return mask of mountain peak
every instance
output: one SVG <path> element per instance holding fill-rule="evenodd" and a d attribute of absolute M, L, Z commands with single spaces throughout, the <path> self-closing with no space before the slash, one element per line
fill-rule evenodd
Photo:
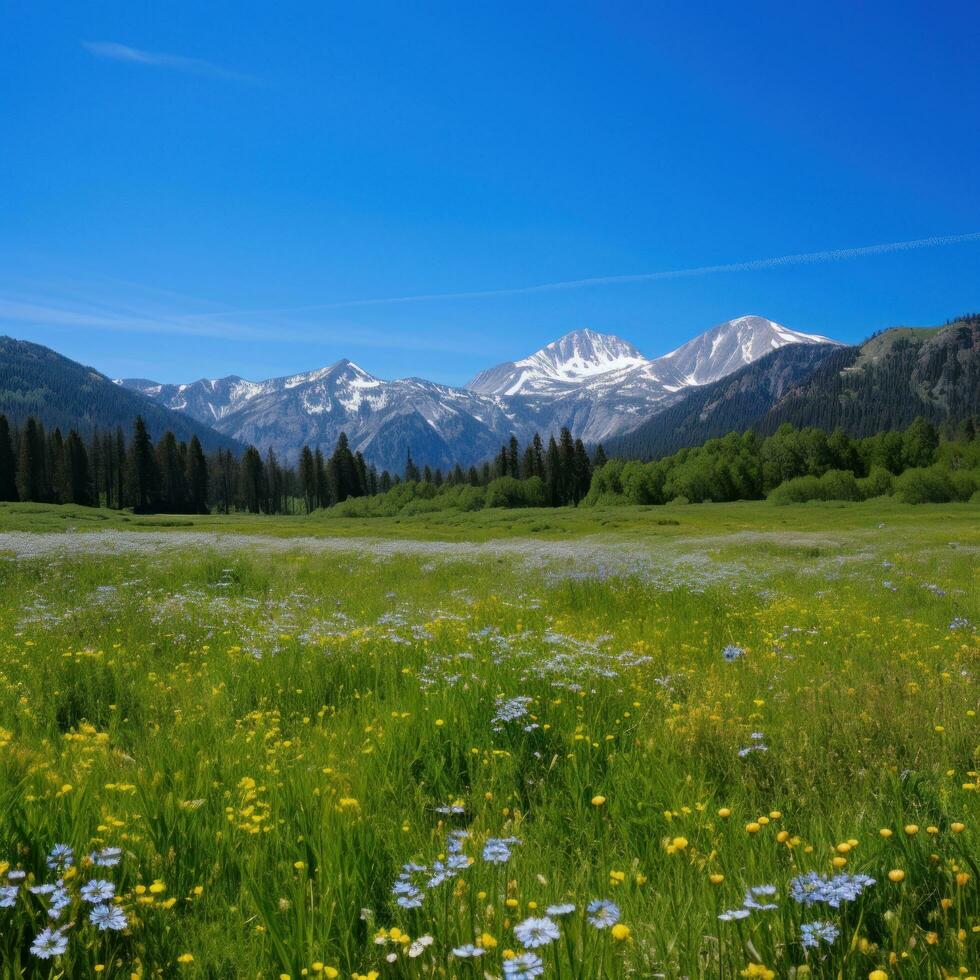
<path fill-rule="evenodd" d="M 757 315 L 744 315 L 716 325 L 657 360 L 670 370 L 676 384 L 691 386 L 709 384 L 777 349 L 793 343 L 817 344 L 821 343 L 834 344 L 838 343 L 824 336 L 799 332 Z"/>
<path fill-rule="evenodd" d="M 600 333 L 587 327 L 568 333 L 525 358 L 504 363 L 480 373 L 465 386 L 470 390 L 485 394 L 510 396 L 531 391 L 540 384 L 576 384 L 601 374 L 647 363 L 647 359 L 631 344 L 614 335 Z"/>

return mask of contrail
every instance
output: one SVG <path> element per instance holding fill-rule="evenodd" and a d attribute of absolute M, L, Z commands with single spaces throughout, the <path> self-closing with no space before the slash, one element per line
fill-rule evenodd
<path fill-rule="evenodd" d="M 469 291 L 416 294 L 392 297 L 370 298 L 292 307 L 240 310 L 217 313 L 196 314 L 195 318 L 305 312 L 367 306 L 391 305 L 455 299 L 475 299 L 532 294 L 608 285 L 657 281 L 733 272 L 755 271 L 788 266 L 812 264 L 969 242 L 980 241 L 980 231 L 965 234 L 938 236 L 906 241 L 794 254 L 730 263 L 636 274 L 593 277 L 516 287 Z"/>

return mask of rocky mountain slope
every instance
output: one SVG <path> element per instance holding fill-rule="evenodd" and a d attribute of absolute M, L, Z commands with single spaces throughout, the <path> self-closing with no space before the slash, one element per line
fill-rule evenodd
<path fill-rule="evenodd" d="M 273 449 L 287 461 L 294 461 L 302 444 L 331 449 L 341 431 L 347 432 L 352 446 L 377 466 L 400 472 L 409 450 L 418 463 L 444 467 L 479 462 L 493 453 L 513 433 L 523 440 L 538 431 L 545 437 L 565 426 L 586 442 L 596 443 L 632 429 L 685 396 L 690 389 L 721 377 L 773 350 L 790 344 L 833 344 L 825 338 L 799 333 L 759 317 L 742 317 L 717 326 L 662 358 L 649 359 L 623 339 L 589 330 L 574 331 L 522 360 L 507 362 L 483 372 L 461 389 L 413 378 L 384 382 L 347 360 L 310 372 L 253 383 L 236 376 L 169 386 L 142 379 L 124 379 L 118 383 L 246 442 Z"/>

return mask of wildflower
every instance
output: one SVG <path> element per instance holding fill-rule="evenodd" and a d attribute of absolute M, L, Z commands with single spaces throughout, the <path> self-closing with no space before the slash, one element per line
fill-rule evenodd
<path fill-rule="evenodd" d="M 737 921 L 748 917 L 751 913 L 750 909 L 743 908 L 726 910 L 718 915 L 718 919 L 723 922 L 728 922 Z"/>
<path fill-rule="evenodd" d="M 47 858 L 47 865 L 50 870 L 62 870 L 72 865 L 74 861 L 74 853 L 71 847 L 66 844 L 57 844 L 52 849 Z"/>
<path fill-rule="evenodd" d="M 832 923 L 820 921 L 809 922 L 801 925 L 801 943 L 806 948 L 817 948 L 823 943 L 830 945 L 839 937 L 839 930 Z"/>
<path fill-rule="evenodd" d="M 777 890 L 775 886 L 766 884 L 766 885 L 751 886 L 746 892 L 742 907 L 750 910 L 765 911 L 774 910 L 778 907 L 776 903 L 768 902 L 759 902 L 758 899 L 764 897 L 769 897 L 775 895 Z"/>
<path fill-rule="evenodd" d="M 546 914 L 550 917 L 562 917 L 570 914 L 574 912 L 576 907 L 573 903 L 562 903 L 551 905 L 546 908 Z"/>
<path fill-rule="evenodd" d="M 514 934 L 524 947 L 533 949 L 550 943 L 560 938 L 560 931 L 556 923 L 548 917 L 531 917 L 514 926 Z"/>
<path fill-rule="evenodd" d="M 434 941 L 432 935 L 424 935 L 412 942 L 409 948 L 408 953 L 409 957 L 414 958 L 418 957 Z"/>
<path fill-rule="evenodd" d="M 723 883 L 725 879 L 724 874 L 718 873 L 713 873 L 709 875 L 709 882 L 714 885 L 719 885 Z"/>
<path fill-rule="evenodd" d="M 123 910 L 117 906 L 106 904 L 99 904 L 92 909 L 89 916 L 89 921 L 101 931 L 120 931 L 126 928 L 129 923 Z"/>
<path fill-rule="evenodd" d="M 97 879 L 92 879 L 80 889 L 81 897 L 86 901 L 92 904 L 98 904 L 106 902 L 113 898 L 115 894 L 115 885 L 109 881 Z"/>
<path fill-rule="evenodd" d="M 606 797 L 601 795 L 595 795 L 591 800 L 591 804 L 596 807 L 600 807 L 606 803 Z"/>
<path fill-rule="evenodd" d="M 888 980 L 888 975 L 886 971 L 879 969 L 871 971 L 868 975 L 868 980 Z"/>
<path fill-rule="evenodd" d="M 731 663 L 742 657 L 746 653 L 743 648 L 733 645 L 727 645 L 722 652 L 722 657 L 726 662 Z"/>
<path fill-rule="evenodd" d="M 888 872 L 888 880 L 894 883 L 901 883 L 905 877 L 905 871 L 901 869 L 893 869 Z"/>
<path fill-rule="evenodd" d="M 611 933 L 614 939 L 618 941 L 624 941 L 628 939 L 630 935 L 630 931 L 629 927 L 622 923 L 618 923 L 612 927 Z"/>
<path fill-rule="evenodd" d="M 528 952 L 503 961 L 503 975 L 506 980 L 530 980 L 544 973 L 544 963 L 536 954 Z"/>
<path fill-rule="evenodd" d="M 740 976 L 748 978 L 758 978 L 758 980 L 775 980 L 775 972 L 769 969 L 764 965 L 760 963 L 750 963 L 744 970 L 740 971 Z"/>
<path fill-rule="evenodd" d="M 177 962 L 181 964 L 188 964 L 194 962 L 194 957 L 192 953 L 186 952 L 187 953 L 180 954 L 177 958 Z"/>
<path fill-rule="evenodd" d="M 620 909 L 612 901 L 601 899 L 591 901 L 587 907 L 587 917 L 590 924 L 599 929 L 609 928 L 617 923 L 620 917 Z"/>
<path fill-rule="evenodd" d="M 452 949 L 453 955 L 459 958 L 476 958 L 485 954 L 486 950 L 472 944 L 467 944 L 463 946 Z"/>
<path fill-rule="evenodd" d="M 482 854 L 483 860 L 490 863 L 501 864 L 506 863 L 512 855 L 510 848 L 511 845 L 521 843 L 515 838 L 489 838 L 486 842 Z"/>
<path fill-rule="evenodd" d="M 61 955 L 67 950 L 68 938 L 60 928 L 54 930 L 49 927 L 38 934 L 30 948 L 31 953 L 38 958 L 45 959 Z"/>
<path fill-rule="evenodd" d="M 819 903 L 825 903 L 834 908 L 838 908 L 842 901 L 852 901 L 858 898 L 866 888 L 871 887 L 876 883 L 874 879 L 864 875 L 839 874 L 829 879 L 814 872 L 810 872 L 792 879 L 790 883 L 790 895 L 797 903 L 807 906 Z"/>
<path fill-rule="evenodd" d="M 11 885 L 7 886 L 0 886 L 0 908 L 10 908 L 14 906 L 19 892 L 19 887 L 16 885 Z"/>
<path fill-rule="evenodd" d="M 117 847 L 106 847 L 99 851 L 90 854 L 90 860 L 95 866 L 104 867 L 110 867 L 118 865 L 120 863 L 122 851 Z"/>
<path fill-rule="evenodd" d="M 527 715 L 529 706 L 533 703 L 533 698 L 525 696 L 517 696 L 509 699 L 498 697 L 495 704 L 495 714 L 492 720 L 492 725 L 496 730 L 500 730 L 504 722 L 519 720 Z"/>

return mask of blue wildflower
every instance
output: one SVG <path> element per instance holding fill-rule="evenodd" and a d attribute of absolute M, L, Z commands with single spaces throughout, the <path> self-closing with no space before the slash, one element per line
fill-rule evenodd
<path fill-rule="evenodd" d="M 89 921 L 101 931 L 120 931 L 126 928 L 128 923 L 126 916 L 123 910 L 117 906 L 108 904 L 99 904 L 92 909 L 89 916 Z"/>
<path fill-rule="evenodd" d="M 560 931 L 558 925 L 551 919 L 547 917 L 531 917 L 514 926 L 514 934 L 523 946 L 527 948 L 535 948 L 549 944 L 560 938 Z"/>
<path fill-rule="evenodd" d="M 18 897 L 19 889 L 18 885 L 11 885 L 7 886 L 0 886 L 0 908 L 10 908 L 14 906 Z"/>
<path fill-rule="evenodd" d="M 843 901 L 852 901 L 857 899 L 865 889 L 874 885 L 876 880 L 865 875 L 839 874 L 829 879 L 812 871 L 792 879 L 790 883 L 790 895 L 799 905 L 810 906 L 820 903 L 824 903 L 836 909 Z"/>
<path fill-rule="evenodd" d="M 543 974 L 544 970 L 543 960 L 535 954 L 529 952 L 503 961 L 503 973 L 505 980 L 530 980 Z"/>
<path fill-rule="evenodd" d="M 115 885 L 110 881 L 98 879 L 92 879 L 80 889 L 81 897 L 86 901 L 92 904 L 99 904 L 108 901 L 114 897 L 115 893 Z"/>
<path fill-rule="evenodd" d="M 805 923 L 801 926 L 801 943 L 806 948 L 817 948 L 823 943 L 829 945 L 836 941 L 839 935 L 839 929 L 830 922 L 817 921 Z"/>
<path fill-rule="evenodd" d="M 452 949 L 453 955 L 459 958 L 477 958 L 485 954 L 485 950 L 482 948 L 469 943 L 463 946 Z"/>
<path fill-rule="evenodd" d="M 74 862 L 74 853 L 72 848 L 66 844 L 56 844 L 52 849 L 47 858 L 47 865 L 50 870 L 62 870 L 71 866 Z"/>
<path fill-rule="evenodd" d="M 587 907 L 587 917 L 590 924 L 599 929 L 603 929 L 613 926 L 620 920 L 620 909 L 616 904 L 608 900 L 598 899 L 591 901 Z"/>
<path fill-rule="evenodd" d="M 546 910 L 547 915 L 551 917 L 561 917 L 566 916 L 574 912 L 577 907 L 572 903 L 561 903 L 549 906 Z"/>
<path fill-rule="evenodd" d="M 68 940 L 62 929 L 52 929 L 48 927 L 38 934 L 30 948 L 30 952 L 35 956 L 42 959 L 47 959 L 61 955 L 67 950 Z"/>
<path fill-rule="evenodd" d="M 719 914 L 718 919 L 723 922 L 730 922 L 740 920 L 748 917 L 751 913 L 749 909 L 745 908 L 731 909 Z"/>
<path fill-rule="evenodd" d="M 486 842 L 482 854 L 483 860 L 491 863 L 500 864 L 507 863 L 512 855 L 510 847 L 521 842 L 515 838 L 510 838 L 489 838 Z"/>
<path fill-rule="evenodd" d="M 728 645 L 722 650 L 722 655 L 725 661 L 729 663 L 733 662 L 742 657 L 745 653 L 744 649 L 735 645 Z"/>
<path fill-rule="evenodd" d="M 122 853 L 121 848 L 115 847 L 106 847 L 99 851 L 94 852 L 90 855 L 90 859 L 93 865 L 101 867 L 113 867 L 120 863 Z"/>

